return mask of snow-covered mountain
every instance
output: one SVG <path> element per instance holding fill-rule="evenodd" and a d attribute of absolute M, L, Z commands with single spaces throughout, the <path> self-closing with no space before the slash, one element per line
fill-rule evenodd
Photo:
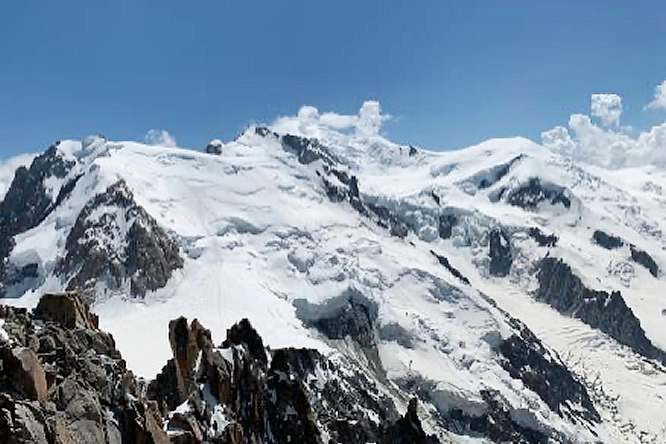
<path fill-rule="evenodd" d="M 99 137 L 57 143 L 17 172 L 0 205 L 1 304 L 33 307 L 43 293 L 78 288 L 92 304 L 103 329 L 111 332 L 130 369 L 152 380 L 172 353 L 167 335 L 169 322 L 178 317 L 196 318 L 210 329 L 214 343 L 222 342 L 228 327 L 247 317 L 269 348 L 308 347 L 335 361 L 348 373 L 364 374 L 402 414 L 412 396 L 417 396 L 423 428 L 443 442 L 483 442 L 658 443 L 666 441 L 666 286 L 661 270 L 666 262 L 666 194 L 666 168 L 642 167 L 609 170 L 577 162 L 522 138 L 494 140 L 454 152 L 433 152 L 393 143 L 376 133 L 380 120 L 362 112 L 352 133 L 332 116 L 316 116 L 307 108 L 294 118 L 283 118 L 268 126 L 252 125 L 231 143 L 213 142 L 202 152 L 128 142 L 112 142 Z M 375 420 L 379 413 L 358 408 L 348 421 Z M 322 435 L 333 436 L 333 430 L 321 423 Z"/>

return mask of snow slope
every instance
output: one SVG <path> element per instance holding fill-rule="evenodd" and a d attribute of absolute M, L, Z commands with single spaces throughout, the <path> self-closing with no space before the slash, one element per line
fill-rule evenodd
<path fill-rule="evenodd" d="M 395 402 L 404 407 L 410 379 L 428 383 L 430 403 L 423 407 L 432 414 L 425 424 L 443 440 L 480 442 L 483 436 L 442 425 L 434 412 L 480 414 L 487 408 L 481 393 L 495 392 L 511 406 L 511 419 L 522 426 L 549 433 L 565 442 L 665 442 L 666 434 L 666 372 L 662 364 L 642 357 L 597 329 L 534 299 L 537 263 L 543 256 L 562 258 L 590 289 L 620 292 L 654 345 L 666 351 L 664 283 L 662 276 L 653 277 L 643 266 L 629 260 L 629 243 L 648 253 L 658 265 L 666 264 L 664 235 L 666 171 L 650 167 L 612 171 L 573 162 L 523 138 L 492 140 L 460 151 L 440 153 L 394 144 L 372 131 L 342 132 L 304 115 L 279 119 L 269 128 L 251 126 L 237 140 L 222 144 L 217 155 L 176 148 L 91 139 L 83 143 L 67 141 L 57 146 L 61 155 L 75 163 L 67 177 L 46 179 L 45 187 L 54 198 L 69 178 L 81 176 L 69 196 L 37 226 L 17 235 L 8 262 L 20 266 L 38 263 L 39 279 L 13 286 L 2 303 L 32 307 L 44 291 L 62 291 L 67 283 L 53 271 L 66 252 L 65 240 L 84 204 L 122 178 L 137 201 L 178 244 L 185 261 L 164 287 L 137 301 L 121 290 L 102 294 L 94 305 L 103 329 L 112 333 L 130 368 L 146 377 L 154 377 L 171 353 L 166 335 L 169 320 L 182 315 L 200 320 L 219 342 L 230 325 L 247 316 L 270 347 L 314 347 L 326 354 L 342 353 L 371 369 L 374 356 L 349 339 L 332 339 L 308 324 L 306 312 L 335 302 L 352 289 L 360 294 L 368 307 L 375 307 L 379 336 L 377 352 Z M 592 424 L 557 414 L 522 380 L 509 376 L 496 345 L 518 331 L 505 312 L 525 323 L 584 383 L 603 421 Z M 343 186 L 329 171 L 325 160 L 304 161 L 283 143 L 287 134 L 318 141 L 336 169 L 356 178 L 361 202 L 383 208 L 408 229 L 405 237 L 394 236 L 369 213 L 363 214 L 349 201 L 333 201 L 321 179 Z M 505 277 L 490 273 L 490 232 L 496 229 L 508 234 L 500 247 L 511 249 L 511 265 Z M 621 237 L 628 245 L 609 251 L 591 241 L 597 228 Z M 557 246 L 541 247 L 527 234 L 530 226 L 558 236 Z M 430 250 L 442 256 L 469 281 L 469 286 L 442 265 Z M 441 234 L 441 215 L 455 215 L 449 236 Z M 540 194 L 521 194 L 532 178 L 539 178 Z M 570 404 L 567 411 L 576 412 L 582 406 Z"/>

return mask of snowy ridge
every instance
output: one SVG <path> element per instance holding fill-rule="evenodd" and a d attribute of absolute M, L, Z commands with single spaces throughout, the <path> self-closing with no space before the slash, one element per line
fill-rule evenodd
<path fill-rule="evenodd" d="M 17 233 L 6 263 L 17 270 L 36 263 L 36 273 L 7 285 L 8 304 L 32 306 L 43 292 L 63 290 L 68 284 L 57 271 L 57 264 L 70 253 L 66 240 L 89 199 L 122 180 L 136 203 L 177 244 L 183 264 L 158 288 L 137 299 L 126 286 L 94 305 L 102 328 L 112 333 L 130 369 L 153 378 L 171 352 L 165 334 L 169 320 L 182 315 L 210 326 L 214 342 L 223 338 L 227 327 L 247 317 L 270 347 L 310 347 L 330 356 L 341 355 L 364 367 L 403 412 L 410 395 L 420 395 L 425 427 L 445 442 L 482 442 L 493 439 L 488 424 L 503 411 L 513 434 L 548 438 L 553 442 L 662 442 L 666 437 L 666 373 L 661 363 L 646 359 L 589 324 L 534 300 L 539 262 L 545 256 L 561 258 L 588 289 L 620 292 L 652 344 L 666 351 L 662 272 L 655 275 L 632 257 L 631 246 L 648 254 L 660 269 L 666 264 L 664 236 L 666 171 L 655 167 L 609 170 L 576 162 L 522 138 L 493 140 L 460 151 L 439 153 L 393 143 L 378 134 L 383 114 L 370 103 L 358 116 L 326 115 L 306 107 L 297 117 L 281 118 L 268 127 L 252 126 L 232 142 L 211 144 L 208 153 L 93 138 L 82 142 L 62 141 L 56 151 L 68 166 L 65 177 L 52 175 L 42 180 L 48 197 L 55 206 L 36 226 Z M 93 230 L 87 235 L 122 259 L 125 235 L 133 222 L 120 213 L 117 234 Z M 541 391 L 532 381 L 561 373 L 564 363 L 583 389 Z M 624 239 L 623 248 L 607 249 L 592 241 L 595 229 Z M 87 219 L 97 220 L 118 210 L 114 205 L 92 209 Z M 531 366 L 509 358 L 529 350 L 534 352 Z M 533 229 L 557 239 L 541 246 Z M 70 191 L 56 204 L 63 188 L 73 181 Z M 476 425 L 473 418 L 485 418 L 484 429 Z M 98 280 L 97 293 L 104 292 L 105 282 Z M 449 270 L 430 251 L 447 260 Z M 454 268 L 469 284 L 450 272 Z M 586 406 L 586 392 L 594 407 Z"/>

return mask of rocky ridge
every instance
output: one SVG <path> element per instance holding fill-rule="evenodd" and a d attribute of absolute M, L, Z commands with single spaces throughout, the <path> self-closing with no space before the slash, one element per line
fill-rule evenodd
<path fill-rule="evenodd" d="M 96 316 L 90 312 L 87 304 L 77 293 L 45 294 L 33 312 L 0 305 L 0 443 L 212 443 L 235 444 L 251 442 L 278 443 L 371 442 L 397 444 L 439 442 L 424 433 L 418 416 L 416 399 L 411 401 L 404 417 L 398 414 L 392 402 L 360 371 L 350 373 L 341 362 L 328 359 L 315 350 L 290 348 L 270 350 L 246 319 L 228 329 L 226 340 L 219 346 L 214 345 L 209 331 L 195 320 L 190 323 L 184 318 L 175 319 L 168 327 L 173 356 L 156 379 L 148 383 L 134 376 L 117 350 L 112 336 L 99 330 Z"/>
<path fill-rule="evenodd" d="M 84 206 L 66 240 L 66 255 L 56 267 L 56 273 L 67 281 L 67 290 L 80 289 L 93 301 L 97 282 L 103 279 L 108 289 L 116 290 L 125 285 L 129 286 L 129 294 L 135 297 L 142 297 L 149 291 L 161 288 L 166 284 L 174 270 L 184 266 L 178 247 L 175 243 L 146 211 L 134 201 L 133 193 L 124 181 L 121 180 L 108 187 L 106 191 L 95 196 Z"/>

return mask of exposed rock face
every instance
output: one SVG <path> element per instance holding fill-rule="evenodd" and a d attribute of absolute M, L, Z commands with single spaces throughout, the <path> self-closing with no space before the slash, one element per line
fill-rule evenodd
<path fill-rule="evenodd" d="M 146 390 L 125 366 L 111 336 L 81 321 L 94 318 L 77 294 L 50 295 L 42 304 L 40 322 L 26 310 L 0 306 L 0 317 L 9 336 L 0 341 L 0 441 L 12 443 L 98 443 L 102 444 L 137 443 L 205 443 L 238 444 L 247 442 L 324 444 L 326 435 L 334 442 L 396 444 L 433 443 L 438 441 L 423 432 L 414 401 L 405 416 L 399 417 L 391 400 L 381 393 L 373 382 L 342 357 L 326 358 L 315 350 L 290 348 L 271 351 L 270 361 L 261 338 L 246 319 L 229 329 L 222 348 L 214 346 L 209 332 L 195 320 L 190 324 L 183 318 L 172 321 L 169 332 L 174 354 L 162 373 Z"/>
<path fill-rule="evenodd" d="M 555 431 L 545 429 L 537 430 L 522 425 L 511 415 L 516 413 L 508 401 L 496 392 L 488 390 L 480 390 L 480 396 L 483 404 L 471 409 L 454 406 L 438 412 L 440 421 L 445 425 L 446 429 L 454 431 L 459 435 L 465 435 L 477 438 L 486 437 L 490 442 L 505 443 L 533 443 L 570 442 L 562 439 Z M 397 381 L 399 386 L 404 390 L 413 393 L 424 402 L 433 402 L 433 396 L 437 396 L 437 384 L 416 374 Z"/>
<path fill-rule="evenodd" d="M 510 236 L 500 229 L 495 229 L 490 231 L 488 235 L 490 264 L 489 267 L 489 271 L 492 276 L 503 277 L 509 274 L 513 260 L 511 250 Z"/>
<path fill-rule="evenodd" d="M 3 371 L 10 375 L 11 379 L 10 383 L 17 392 L 21 393 L 28 399 L 36 401 L 46 401 L 48 397 L 47 385 L 45 372 L 35 353 L 31 348 L 25 347 L 19 347 L 11 349 L 5 348 L 0 349 L 0 356 L 3 366 Z"/>
<path fill-rule="evenodd" d="M 592 290 L 585 287 L 580 279 L 572 273 L 571 268 L 561 260 L 553 258 L 545 258 L 540 262 L 538 275 L 539 287 L 536 294 L 537 299 L 546 302 L 560 312 L 579 319 L 592 327 L 600 330 L 616 340 L 621 344 L 628 346 L 640 355 L 666 362 L 666 354 L 653 345 L 646 336 L 638 319 L 624 301 L 620 292 L 610 293 Z"/>
<path fill-rule="evenodd" d="M 444 420 L 448 428 L 473 436 L 487 436 L 491 442 L 503 443 L 542 444 L 559 441 L 551 441 L 546 433 L 528 428 L 521 425 L 511 417 L 511 409 L 508 402 L 497 393 L 483 390 L 481 396 L 486 406 L 485 411 L 480 414 L 473 414 L 460 409 L 452 409 L 445 415 Z"/>
<path fill-rule="evenodd" d="M 56 197 L 48 195 L 43 179 L 53 176 L 60 179 L 65 178 L 69 170 L 74 164 L 70 161 L 64 160 L 58 151 L 57 144 L 51 146 L 45 153 L 35 158 L 29 168 L 21 167 L 16 170 L 13 181 L 0 206 L 0 225 L 5 226 L 9 233 L 13 235 L 27 230 L 36 226 L 53 210 Z"/>
<path fill-rule="evenodd" d="M 53 294 L 45 294 L 40 300 L 34 312 L 35 317 L 42 320 L 55 322 L 67 328 L 96 329 L 99 325 L 98 316 L 90 312 L 88 304 L 79 297 L 78 293 L 73 293 Z"/>
<path fill-rule="evenodd" d="M 505 357 L 504 367 L 513 378 L 522 380 L 527 387 L 536 393 L 551 409 L 563 417 L 575 417 L 591 422 L 600 422 L 600 416 L 594 407 L 584 386 L 576 380 L 562 362 L 545 348 L 536 336 L 520 322 L 513 318 L 512 323 L 520 331 L 519 335 L 515 334 L 501 342 L 499 348 L 500 353 Z M 571 409 L 569 404 L 581 406 L 576 409 Z"/>
<path fill-rule="evenodd" d="M 532 178 L 526 183 L 510 192 L 507 198 L 507 202 L 511 205 L 519 207 L 528 210 L 535 210 L 540 202 L 548 202 L 553 205 L 561 204 L 568 209 L 571 205 L 571 200 L 566 189 L 557 185 L 542 183 L 539 178 Z"/>
<path fill-rule="evenodd" d="M 343 171 L 331 166 L 325 165 L 324 172 L 328 178 L 318 171 L 316 172 L 321 178 L 328 197 L 332 202 L 339 202 L 348 201 L 351 206 L 360 214 L 373 220 L 380 226 L 389 230 L 391 235 L 402 238 L 406 237 L 410 229 L 409 225 L 402 220 L 388 208 L 377 203 L 367 202 L 361 197 L 358 180 L 356 176 L 350 175 Z M 332 183 L 335 179 L 339 184 Z"/>
<path fill-rule="evenodd" d="M 222 154 L 223 147 L 223 143 L 219 140 L 214 140 L 210 142 L 209 142 L 205 148 L 205 152 L 209 154 L 220 155 Z"/>
<path fill-rule="evenodd" d="M 0 422 L 0 441 L 14 443 L 153 443 L 168 443 L 169 439 L 161 427 L 161 418 L 154 406 L 142 395 L 138 382 L 126 368 L 111 336 L 96 329 L 91 323 L 82 321 L 94 319 L 84 302 L 75 294 L 50 296 L 40 304 L 40 324 L 35 316 L 23 309 L 0 306 L 0 317 L 9 336 L 8 341 L 0 342 Z"/>
<path fill-rule="evenodd" d="M 232 444 L 249 442 L 280 443 L 292 442 L 322 444 L 330 442 L 396 444 L 431 444 L 439 441 L 423 432 L 415 398 L 410 402 L 405 415 L 401 417 L 379 381 L 339 353 L 325 357 L 316 350 L 287 348 L 268 351 L 258 333 L 246 319 L 231 327 L 221 346 L 214 346 L 210 332 L 196 320 L 176 319 L 168 325 L 173 357 L 147 389 L 127 370 L 111 336 L 96 329 L 96 320 L 78 294 L 46 295 L 33 315 L 24 310 L 0 306 L 0 317 L 9 337 L 0 341 L 0 365 L 7 370 L 0 373 L 0 436 L 10 436 L 14 443 L 213 443 Z M 599 419 L 582 385 L 573 378 L 558 358 L 548 352 L 526 327 L 513 319 L 513 327 L 521 332 L 498 343 L 497 350 L 505 360 L 503 366 L 510 375 L 538 394 L 551 409 L 566 418 L 598 423 Z M 486 437 L 495 442 L 544 443 L 559 436 L 551 430 L 527 429 L 514 419 L 510 404 L 497 393 L 482 390 L 483 411 L 472 413 L 458 409 L 440 413 L 441 424 L 457 433 Z M 376 344 L 376 308 L 360 294 L 349 291 L 333 307 L 308 306 L 311 311 L 322 310 L 313 325 L 332 339 L 348 338 L 368 349 Z M 435 386 L 413 384 L 411 391 L 427 402 Z"/>
<path fill-rule="evenodd" d="M 638 263 L 646 268 L 654 277 L 658 277 L 659 271 L 659 267 L 651 256 L 647 253 L 631 245 L 630 248 L 631 254 L 631 258 L 634 262 Z"/>
<path fill-rule="evenodd" d="M 361 196 L 358 178 L 341 169 L 339 159 L 332 153 L 330 149 L 323 145 L 317 140 L 288 134 L 280 136 L 262 128 L 256 128 L 256 133 L 264 137 L 268 135 L 279 137 L 283 148 L 287 151 L 295 154 L 301 164 L 307 165 L 320 161 L 322 165 L 322 172 L 317 168 L 316 173 L 321 179 L 326 194 L 330 201 L 337 203 L 346 201 L 360 214 L 373 220 L 380 226 L 389 230 L 390 234 L 397 237 L 405 238 L 410 230 L 410 226 L 396 214 L 386 207 L 375 202 L 369 201 Z"/>
<path fill-rule="evenodd" d="M 310 139 L 293 135 L 286 134 L 281 137 L 282 146 L 285 150 L 290 151 L 296 154 L 300 163 L 307 165 L 316 161 L 320 160 L 329 165 L 335 164 L 335 158 L 326 147 L 325 147 L 315 139 Z"/>
<path fill-rule="evenodd" d="M 619 248 L 624 245 L 624 241 L 620 237 L 607 234 L 603 231 L 599 230 L 595 230 L 593 234 L 593 239 L 595 243 L 606 249 L 610 250 Z"/>
<path fill-rule="evenodd" d="M 310 304 L 305 300 L 298 300 L 294 302 L 297 309 L 297 316 L 322 333 L 330 339 L 343 339 L 348 336 L 364 347 L 371 347 L 376 345 L 376 338 L 374 324 L 377 317 L 377 309 L 376 304 L 366 298 L 355 289 L 350 289 L 338 298 L 332 299 L 322 306 L 317 306 Z"/>
<path fill-rule="evenodd" d="M 169 339 L 174 358 L 176 378 L 177 380 L 177 392 L 179 393 L 181 401 L 185 399 L 189 393 L 195 389 L 193 374 L 198 356 L 199 350 L 194 332 L 191 331 L 186 319 L 182 317 L 170 322 L 169 327 Z"/>
<path fill-rule="evenodd" d="M 439 263 L 447 269 L 451 274 L 457 278 L 462 282 L 468 285 L 470 284 L 469 280 L 458 270 L 450 264 L 448 258 L 438 254 L 431 249 L 431 254 L 437 259 Z"/>
<path fill-rule="evenodd" d="M 509 162 L 496 165 L 494 167 L 481 171 L 466 179 L 459 184 L 463 189 L 473 193 L 477 189 L 484 189 L 492 187 L 509 173 L 512 167 L 523 159 L 524 155 L 518 155 Z"/>
<path fill-rule="evenodd" d="M 358 443 L 426 443 L 438 442 L 424 433 L 414 405 L 410 405 L 406 417 L 399 419 L 391 402 L 380 394 L 375 385 L 360 372 L 341 371 L 339 364 L 324 357 L 316 350 L 287 348 L 271 351 L 270 361 L 261 338 L 246 319 L 229 329 L 221 348 L 214 347 L 209 332 L 195 320 L 190 325 L 182 318 L 171 323 L 170 330 L 175 344 L 174 357 L 148 389 L 148 394 L 158 401 L 167 420 L 167 429 L 173 442 L 207 442 L 234 443 L 249 442 L 282 443 L 292 442 L 317 444 L 324 443 L 324 432 L 333 442 Z M 184 380 L 167 375 L 183 364 L 190 371 L 182 373 Z M 368 416 L 368 410 L 378 413 L 379 421 Z M 168 393 L 180 393 L 180 399 L 170 399 Z M 181 393 L 180 386 L 189 387 L 190 393 Z M 182 346 L 189 350 L 185 355 Z M 180 405 L 177 413 L 172 411 Z"/>
<path fill-rule="evenodd" d="M 659 271 L 658 265 L 650 255 L 644 251 L 639 249 L 635 245 L 631 244 L 629 246 L 631 254 L 631 260 L 645 267 L 654 277 L 658 277 Z M 593 234 L 593 239 L 595 243 L 606 249 L 611 250 L 623 247 L 625 244 L 624 240 L 620 237 L 608 234 L 600 230 L 596 230 Z"/>
<path fill-rule="evenodd" d="M 535 240 L 539 246 L 546 247 L 555 247 L 557 244 L 558 238 L 555 234 L 547 235 L 542 232 L 538 227 L 531 227 L 528 231 L 529 236 Z"/>
<path fill-rule="evenodd" d="M 401 418 L 384 433 L 385 438 L 384 442 L 387 444 L 410 443 L 419 444 L 438 443 L 435 438 L 427 436 L 423 430 L 421 424 L 417 411 L 418 402 L 416 398 L 412 398 L 409 403 L 407 413 Z"/>
<path fill-rule="evenodd" d="M 438 231 L 440 238 L 444 239 L 448 239 L 452 236 L 452 232 L 453 228 L 458 222 L 457 217 L 453 214 L 444 214 L 439 217 Z"/>
<path fill-rule="evenodd" d="M 381 326 L 378 331 L 380 339 L 387 341 L 394 341 L 406 348 L 410 349 L 414 349 L 414 339 L 412 334 L 399 324 L 393 322 Z"/>
<path fill-rule="evenodd" d="M 57 143 L 48 148 L 46 152 L 35 158 L 29 168 L 21 167 L 16 170 L 14 178 L 3 200 L 0 204 L 0 281 L 3 280 L 6 260 L 14 246 L 13 237 L 36 226 L 44 220 L 58 204 L 66 198 L 73 186 L 61 188 L 57 197 L 49 195 L 44 182 L 46 178 L 53 177 L 64 180 L 73 163 L 64 159 L 58 151 Z"/>
<path fill-rule="evenodd" d="M 183 263 L 177 246 L 151 216 L 134 201 L 133 194 L 124 181 L 121 180 L 90 200 L 81 211 L 67 239 L 66 245 L 67 255 L 57 266 L 57 274 L 68 280 L 68 289 L 80 289 L 90 298 L 94 295 L 95 285 L 102 279 L 110 289 L 118 289 L 127 284 L 132 295 L 138 297 L 144 296 L 146 292 L 162 288 L 167 282 L 174 270 L 182 267 Z"/>

